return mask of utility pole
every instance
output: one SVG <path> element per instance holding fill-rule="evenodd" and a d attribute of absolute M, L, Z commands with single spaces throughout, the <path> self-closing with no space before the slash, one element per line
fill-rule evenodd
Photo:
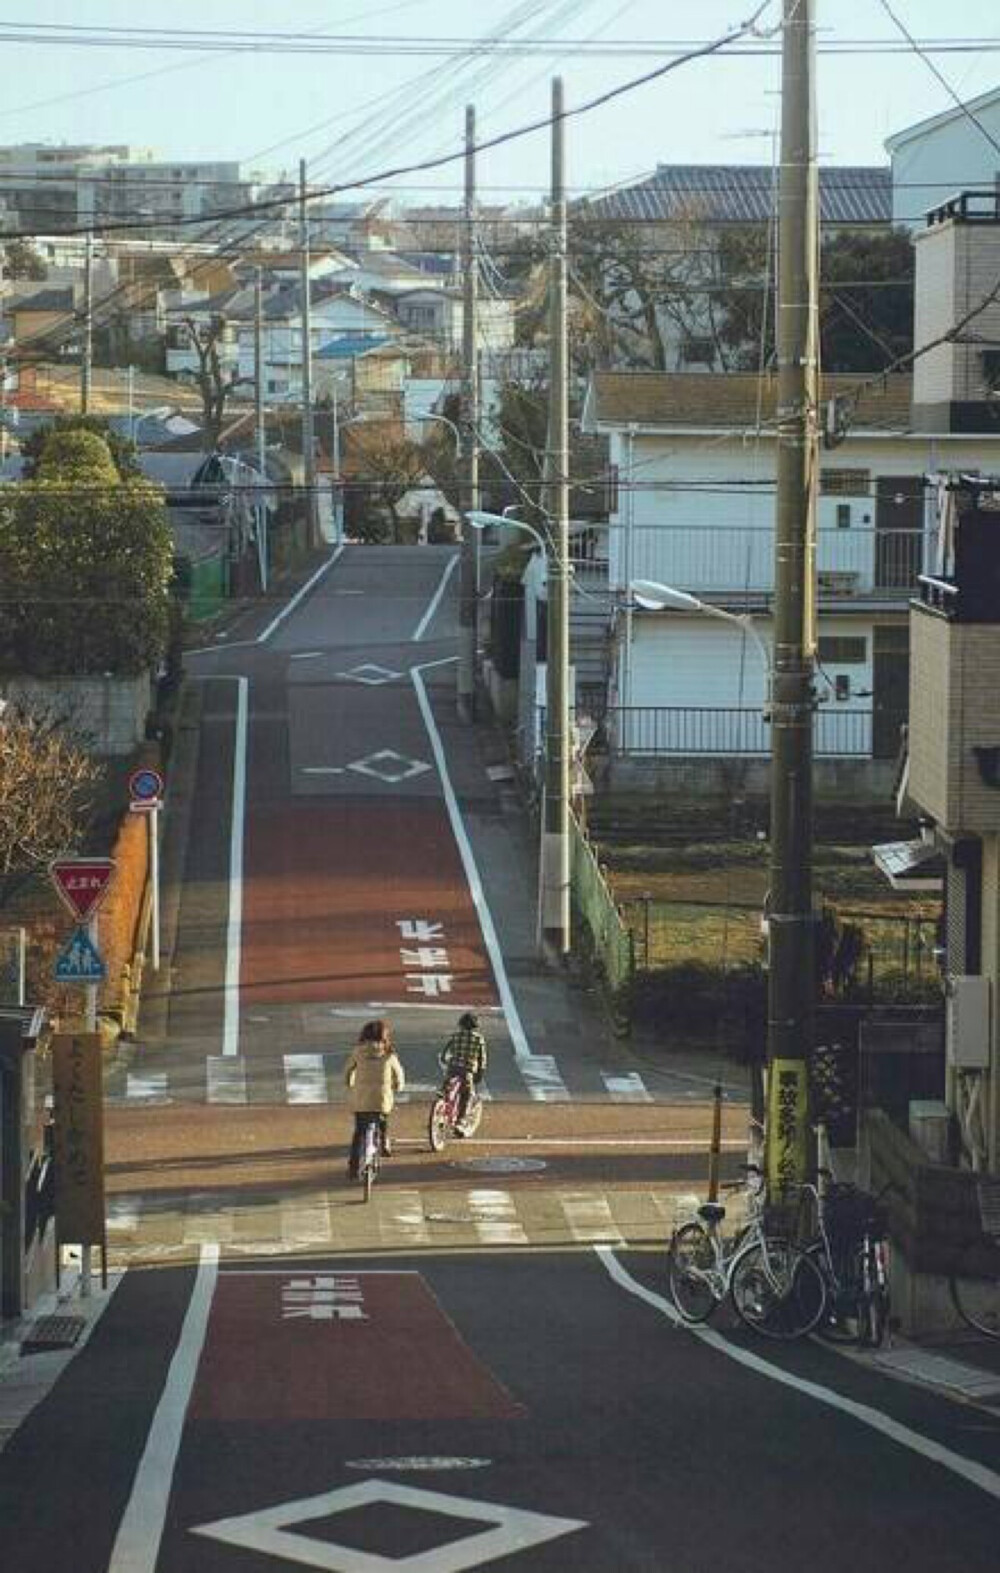
<path fill-rule="evenodd" d="M 545 790 L 540 874 L 541 882 L 540 918 L 543 936 L 559 957 L 566 956 L 570 943 L 570 746 L 568 561 L 569 551 L 567 289 L 567 227 L 564 162 L 565 127 L 562 78 L 554 78 L 552 86 L 552 166 L 550 288 L 550 376 L 547 454 L 547 495 L 549 546 L 547 569 L 546 744 Z"/>
<path fill-rule="evenodd" d="M 302 159 L 299 166 L 299 224 L 300 238 L 302 353 L 301 375 L 302 387 L 302 444 L 308 527 L 307 538 L 311 547 L 318 547 L 319 543 L 313 414 L 312 377 L 309 223 L 306 194 L 306 161 Z"/>
<path fill-rule="evenodd" d="M 457 698 L 459 718 L 468 723 L 475 718 L 475 702 L 477 635 L 476 533 L 464 518 L 465 512 L 478 507 L 478 443 L 479 397 L 477 314 L 478 294 L 478 263 L 475 244 L 475 149 L 476 119 L 474 106 L 467 106 L 465 128 L 465 202 L 462 234 L 463 292 L 463 368 L 461 410 L 463 520 L 461 537 L 459 651 Z"/>
<path fill-rule="evenodd" d="M 89 413 L 91 401 L 92 373 L 93 301 L 93 236 L 89 231 L 85 237 L 84 281 L 84 304 L 83 308 L 84 326 L 81 361 L 80 405 L 81 413 L 85 414 Z"/>
<path fill-rule="evenodd" d="M 255 437 L 258 470 L 261 478 L 257 517 L 258 552 L 262 592 L 267 590 L 269 573 L 267 527 L 267 512 L 263 495 L 264 480 L 266 476 L 266 440 L 264 398 L 263 314 L 263 295 L 262 272 L 258 266 L 255 271 L 254 308 L 254 373 Z"/>
<path fill-rule="evenodd" d="M 773 647 L 768 1025 L 768 1095 L 765 1143 L 768 1178 L 774 1194 L 803 1178 L 809 1164 L 807 1065 L 814 1046 L 814 918 L 812 902 L 812 766 L 813 692 L 812 499 L 816 473 L 815 365 L 816 221 L 814 185 L 813 74 L 814 0 L 783 0 L 782 118 L 779 199 L 777 482 L 775 529 L 775 579 Z"/>

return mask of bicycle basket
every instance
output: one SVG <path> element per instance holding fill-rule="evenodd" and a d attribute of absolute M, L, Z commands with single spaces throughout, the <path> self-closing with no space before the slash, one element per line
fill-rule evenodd
<path fill-rule="evenodd" d="M 838 1245 L 854 1244 L 867 1233 L 884 1234 L 886 1226 L 884 1211 L 869 1194 L 852 1185 L 836 1184 L 830 1187 L 824 1200 L 824 1213 L 827 1231 L 831 1241 Z"/>
<path fill-rule="evenodd" d="M 1000 1237 L 1000 1178 L 981 1176 L 977 1182 L 977 1189 L 982 1231 L 987 1236 Z"/>

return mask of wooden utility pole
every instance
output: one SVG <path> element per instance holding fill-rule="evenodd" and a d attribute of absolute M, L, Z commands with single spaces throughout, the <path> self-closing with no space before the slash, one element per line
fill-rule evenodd
<path fill-rule="evenodd" d="M 311 547 L 319 547 L 319 542 L 313 410 L 310 276 L 310 246 L 309 223 L 306 190 L 306 161 L 302 159 L 299 166 L 299 219 L 302 355 L 301 359 L 303 468 L 308 526 L 307 537 Z"/>
<path fill-rule="evenodd" d="M 570 731 L 568 565 L 569 548 L 567 288 L 567 225 L 564 160 L 565 125 L 562 78 L 555 78 L 552 85 L 552 165 L 550 291 L 550 374 L 547 455 L 547 497 L 549 546 L 547 572 L 546 741 L 544 818 L 541 848 L 541 927 L 544 938 L 561 958 L 570 947 Z"/>
<path fill-rule="evenodd" d="M 475 715 L 477 628 L 477 596 L 476 573 L 477 533 L 464 517 L 465 513 L 478 507 L 479 390 L 477 313 L 478 299 L 478 264 L 475 229 L 475 147 L 476 119 L 474 106 L 467 106 L 465 128 L 465 203 L 462 233 L 463 297 L 463 367 L 460 428 L 462 447 L 462 523 L 459 594 L 460 610 L 457 698 L 459 717 L 469 723 Z"/>
<path fill-rule="evenodd" d="M 93 236 L 89 231 L 85 237 L 83 325 L 83 336 L 81 356 L 80 409 L 83 414 L 89 413 L 91 404 L 93 345 Z"/>
<path fill-rule="evenodd" d="M 269 575 L 269 547 L 267 531 L 267 511 L 263 496 L 263 484 L 267 474 L 264 387 L 265 370 L 263 350 L 263 295 L 262 272 L 259 267 L 255 269 L 254 304 L 254 373 L 255 439 L 258 471 L 261 477 L 260 494 L 256 512 L 257 516 L 258 552 L 262 592 L 267 590 Z"/>
<path fill-rule="evenodd" d="M 807 1065 L 814 1045 L 814 918 L 812 900 L 812 765 L 813 693 L 812 498 L 816 475 L 815 330 L 816 250 L 813 84 L 814 0 L 784 0 L 777 330 L 778 384 L 773 664 L 768 1019 L 768 1100 L 766 1152 L 769 1183 L 778 1192 L 802 1178 L 808 1165 L 809 1142 Z"/>

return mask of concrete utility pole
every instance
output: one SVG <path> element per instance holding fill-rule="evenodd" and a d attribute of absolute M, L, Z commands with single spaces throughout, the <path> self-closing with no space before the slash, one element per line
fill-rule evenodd
<path fill-rule="evenodd" d="M 544 816 L 541 850 L 541 927 L 544 938 L 560 957 L 567 954 L 570 944 L 570 729 L 568 573 L 569 539 L 567 285 L 567 225 L 564 164 L 565 131 L 562 78 L 554 78 L 552 88 L 552 210 L 550 276 L 550 377 L 547 455 L 548 476 L 547 499 L 550 545 L 547 566 L 546 752 Z"/>
<path fill-rule="evenodd" d="M 477 639 L 476 533 L 464 519 L 465 512 L 478 509 L 478 458 L 479 392 L 477 315 L 478 293 L 478 262 L 475 243 L 475 147 L 476 119 L 474 106 L 466 106 L 465 205 L 462 233 L 463 297 L 463 371 L 460 420 L 462 443 L 462 527 L 459 595 L 460 599 L 459 654 L 457 693 L 458 712 L 461 720 L 471 722 L 475 715 L 476 657 Z"/>
<path fill-rule="evenodd" d="M 263 350 L 263 295 L 262 272 L 259 266 L 255 271 L 254 306 L 254 374 L 255 435 L 258 470 L 262 479 L 266 476 L 266 441 L 264 395 L 264 382 L 265 372 Z M 269 574 L 267 527 L 267 512 L 261 491 L 256 511 L 257 521 L 258 553 L 262 591 L 267 591 Z"/>
<path fill-rule="evenodd" d="M 83 308 L 84 326 L 81 359 L 80 407 L 83 414 L 89 413 L 91 401 L 92 373 L 93 303 L 93 236 L 89 231 L 85 237 L 84 282 L 84 301 Z"/>
<path fill-rule="evenodd" d="M 809 1142 L 806 1067 L 814 1046 L 814 921 L 811 878 L 812 826 L 813 630 L 811 498 L 816 476 L 815 361 L 816 222 L 814 186 L 813 89 L 814 0 L 784 0 L 777 332 L 778 384 L 773 667 L 768 1020 L 768 1103 L 766 1151 L 769 1182 L 779 1190 L 801 1178 L 808 1164 Z"/>
<path fill-rule="evenodd" d="M 302 390 L 302 444 L 308 527 L 307 535 L 310 546 L 318 548 L 319 542 L 313 413 L 310 279 L 310 244 L 308 212 L 306 194 L 306 161 L 302 159 L 299 166 L 299 208 L 302 350 L 301 372 Z"/>

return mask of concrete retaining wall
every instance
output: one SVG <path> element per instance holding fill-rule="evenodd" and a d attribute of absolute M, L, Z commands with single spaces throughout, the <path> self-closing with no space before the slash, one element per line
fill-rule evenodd
<path fill-rule="evenodd" d="M 765 801 L 770 797 L 770 764 L 765 758 L 740 759 L 731 757 L 677 758 L 605 758 L 598 763 L 592 756 L 595 778 L 602 795 L 640 795 L 705 798 L 730 801 L 733 795 Z M 865 804 L 888 802 L 896 773 L 894 760 L 823 759 L 814 761 L 814 793 L 817 801 Z"/>
<path fill-rule="evenodd" d="M 64 727 L 83 747 L 99 755 L 129 755 L 143 738 L 152 699 L 152 685 L 149 673 L 129 677 L 67 676 L 46 679 L 27 677 L 10 677 L 3 682 L 3 693 L 7 699 L 39 716 L 49 717 Z"/>

